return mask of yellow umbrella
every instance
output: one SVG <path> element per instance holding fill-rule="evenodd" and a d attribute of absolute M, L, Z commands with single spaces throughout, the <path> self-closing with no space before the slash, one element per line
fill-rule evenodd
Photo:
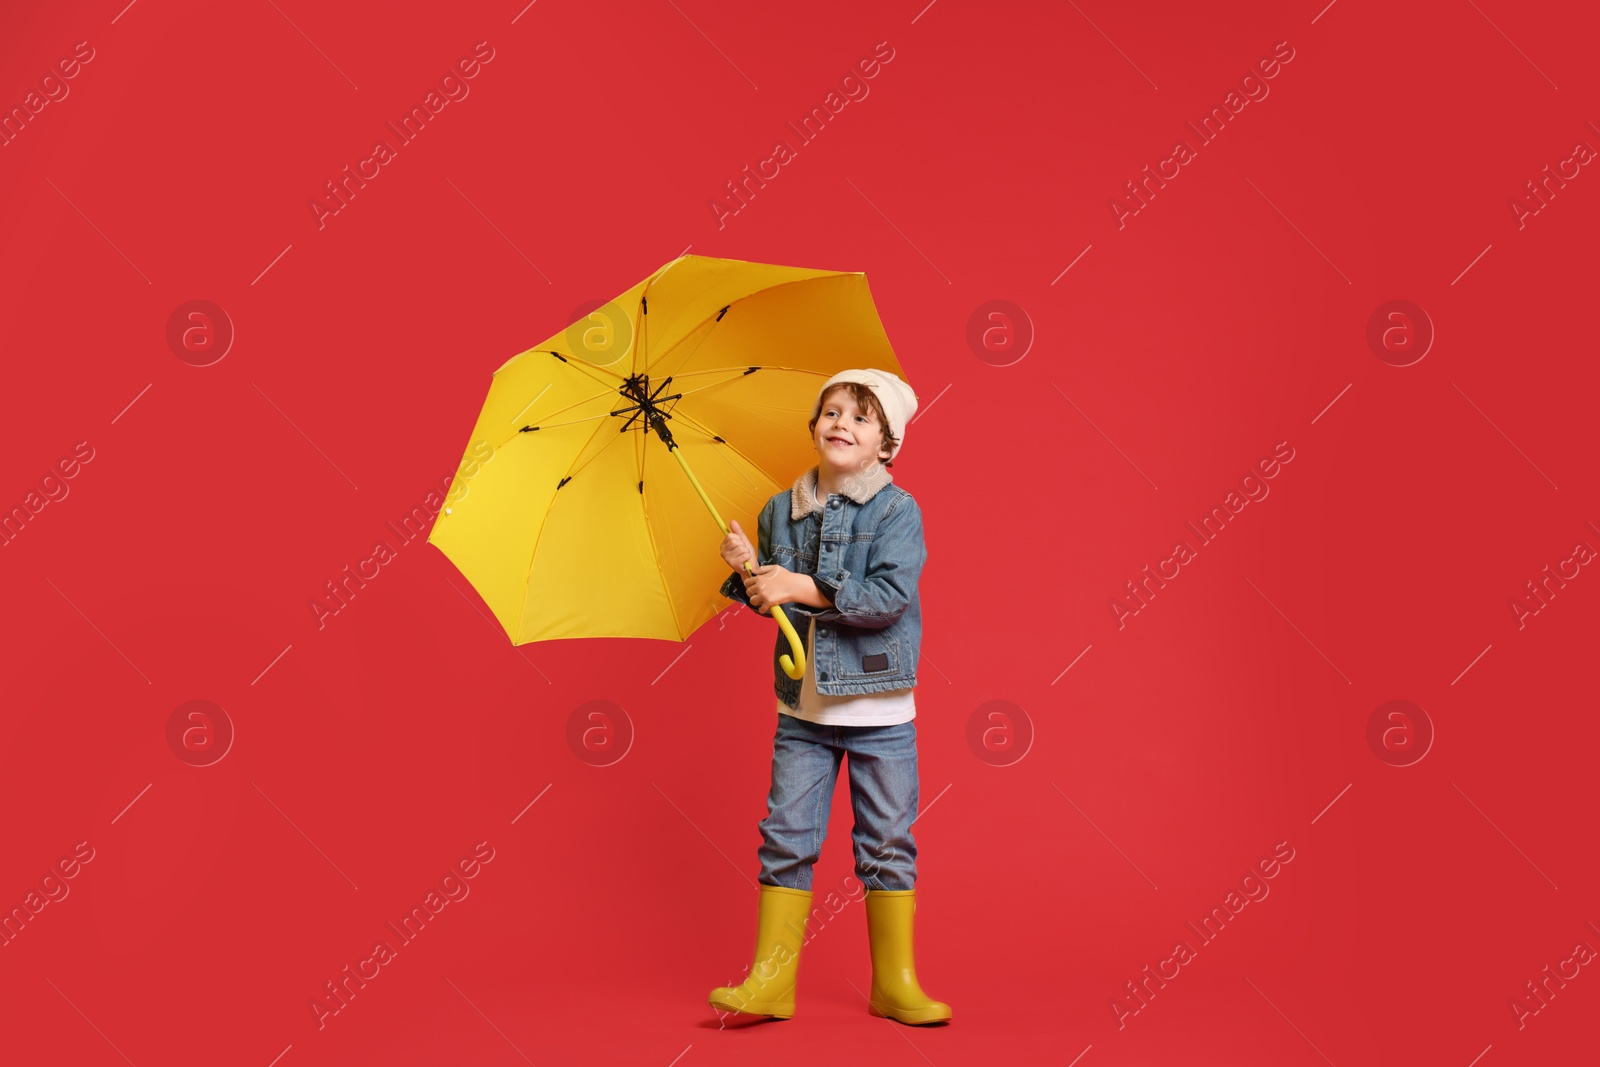
<path fill-rule="evenodd" d="M 496 371 L 470 440 L 430 538 L 477 590 L 514 643 L 605 636 L 683 640 L 727 604 L 716 592 L 727 571 L 711 547 L 701 503 L 727 534 L 719 507 L 737 516 L 756 515 L 768 499 L 818 460 L 806 425 L 822 382 L 847 366 L 872 366 L 904 377 L 876 311 L 864 272 L 827 271 L 690 255 L 680 257 L 562 332 L 511 358 Z M 781 664 L 793 679 L 803 677 L 805 660 L 800 639 L 780 606 L 772 610 L 791 647 Z"/>

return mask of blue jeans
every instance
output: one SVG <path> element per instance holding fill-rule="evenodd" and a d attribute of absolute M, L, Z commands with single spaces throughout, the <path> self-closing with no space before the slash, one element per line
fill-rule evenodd
<path fill-rule="evenodd" d="M 914 889 L 916 844 L 910 829 L 919 804 L 915 720 L 887 726 L 824 726 L 778 712 L 767 817 L 760 824 L 763 842 L 759 849 L 760 883 L 802 890 L 811 889 L 813 863 L 817 862 L 828 827 L 830 807 L 841 759 L 849 753 L 848 770 L 854 822 L 852 834 L 856 875 L 868 889 L 895 891 Z"/>

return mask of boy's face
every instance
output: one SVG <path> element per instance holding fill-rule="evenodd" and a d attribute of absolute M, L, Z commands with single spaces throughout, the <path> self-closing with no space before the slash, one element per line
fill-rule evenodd
<path fill-rule="evenodd" d="M 823 400 L 814 432 L 814 441 L 824 470 L 831 470 L 837 474 L 858 473 L 872 467 L 874 460 L 883 460 L 881 424 L 870 411 L 857 405 L 848 389 L 834 388 Z"/>

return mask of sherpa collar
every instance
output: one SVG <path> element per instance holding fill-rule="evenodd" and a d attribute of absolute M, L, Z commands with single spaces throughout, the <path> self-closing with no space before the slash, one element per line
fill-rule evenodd
<path fill-rule="evenodd" d="M 851 473 L 846 475 L 838 489 L 858 504 L 865 504 L 880 490 L 894 480 L 883 463 L 877 463 L 869 473 Z M 814 499 L 819 468 L 814 466 L 797 477 L 791 490 L 791 519 L 798 520 L 821 508 Z"/>

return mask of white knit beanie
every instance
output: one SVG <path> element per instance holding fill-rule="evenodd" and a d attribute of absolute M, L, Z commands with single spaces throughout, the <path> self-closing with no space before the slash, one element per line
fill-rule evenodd
<path fill-rule="evenodd" d="M 891 373 L 874 369 L 849 369 L 836 374 L 823 383 L 813 408 L 813 418 L 820 416 L 822 399 L 831 387 L 838 383 L 852 382 L 866 385 L 877 398 L 888 420 L 887 432 L 897 439 L 888 460 L 893 460 L 903 444 L 906 426 L 917 410 L 918 402 L 910 387 L 898 377 Z"/>

